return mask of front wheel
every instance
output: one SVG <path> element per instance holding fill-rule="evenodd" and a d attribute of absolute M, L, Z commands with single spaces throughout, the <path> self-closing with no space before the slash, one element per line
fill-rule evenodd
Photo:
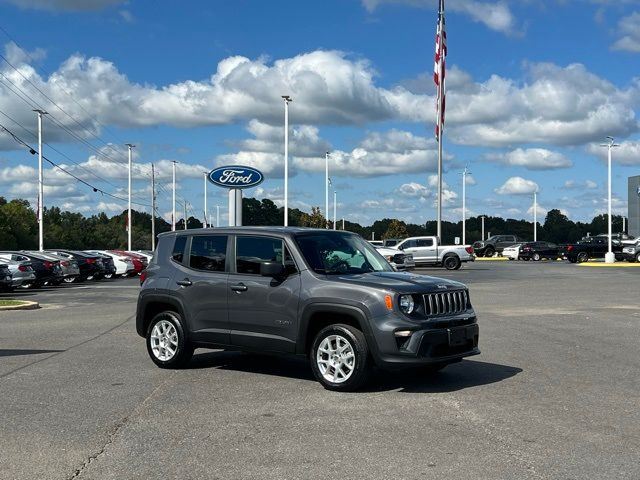
<path fill-rule="evenodd" d="M 540 261 L 541 259 L 541 258 L 540 254 L 536 252 L 536 253 L 533 254 L 532 259 L 534 261 Z"/>
<path fill-rule="evenodd" d="M 186 338 L 184 328 L 181 317 L 178 313 L 171 311 L 165 311 L 156 315 L 152 320 L 147 330 L 146 340 L 148 352 L 155 364 L 162 368 L 179 368 L 185 366 L 191 358 L 194 350 Z"/>
<path fill-rule="evenodd" d="M 456 270 L 460 268 L 461 264 L 460 258 L 454 255 L 450 255 L 446 257 L 445 257 L 443 261 L 443 263 L 444 267 L 448 270 Z"/>
<path fill-rule="evenodd" d="M 314 376 L 326 389 L 338 391 L 355 391 L 367 381 L 369 374 L 369 352 L 365 337 L 361 331 L 352 326 L 344 324 L 335 324 L 324 328 L 316 336 L 309 355 Z"/>
<path fill-rule="evenodd" d="M 493 257 L 495 253 L 495 250 L 491 247 L 487 247 L 487 248 L 485 251 L 485 256 L 488 257 Z"/>
<path fill-rule="evenodd" d="M 585 252 L 580 252 L 577 256 L 577 262 L 579 263 L 583 263 L 587 261 L 588 261 L 589 258 L 587 253 Z"/>

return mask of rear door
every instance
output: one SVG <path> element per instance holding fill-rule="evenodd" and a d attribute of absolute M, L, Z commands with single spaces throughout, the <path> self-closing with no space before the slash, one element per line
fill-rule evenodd
<path fill-rule="evenodd" d="M 301 284 L 300 275 L 283 239 L 274 237 L 254 235 L 237 235 L 235 239 L 235 256 L 228 280 L 229 316 L 231 343 L 242 347 L 284 352 L 294 352 L 296 343 L 298 328 L 298 308 Z M 285 277 L 278 279 L 260 276 L 260 264 L 264 261 L 282 262 L 289 271 Z"/>
<path fill-rule="evenodd" d="M 424 238 L 420 239 L 417 239 L 417 248 L 420 253 L 420 256 L 424 259 L 423 261 L 430 263 L 436 263 L 438 260 L 437 246 L 432 238 Z"/>
<path fill-rule="evenodd" d="M 229 328 L 227 307 L 228 291 L 227 287 L 228 267 L 227 263 L 228 235 L 195 235 L 188 241 L 186 235 L 177 236 L 170 261 L 176 268 L 171 289 L 176 292 L 189 312 L 189 328 L 197 340 L 216 344 L 229 345 Z"/>

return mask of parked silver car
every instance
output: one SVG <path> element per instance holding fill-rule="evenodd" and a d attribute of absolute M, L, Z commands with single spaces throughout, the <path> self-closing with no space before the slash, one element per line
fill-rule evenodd
<path fill-rule="evenodd" d="M 0 263 L 6 264 L 11 272 L 12 278 L 12 288 L 24 287 L 25 288 L 31 285 L 36 279 L 36 274 L 32 267 L 30 262 L 3 259 Z"/>

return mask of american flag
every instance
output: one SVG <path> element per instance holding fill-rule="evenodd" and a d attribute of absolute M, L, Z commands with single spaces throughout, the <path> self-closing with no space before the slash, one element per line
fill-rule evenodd
<path fill-rule="evenodd" d="M 445 59 L 447 52 L 445 24 L 444 11 L 444 0 L 439 0 L 436 35 L 435 48 L 434 75 L 434 82 L 437 88 L 436 117 L 435 135 L 438 140 L 440 135 L 439 129 L 440 123 L 444 126 L 445 110 Z M 438 113 L 440 113 L 441 118 L 438 120 Z"/>

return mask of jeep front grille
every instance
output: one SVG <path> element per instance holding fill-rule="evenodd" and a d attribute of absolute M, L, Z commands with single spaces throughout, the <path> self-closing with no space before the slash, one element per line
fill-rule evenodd
<path fill-rule="evenodd" d="M 449 315 L 463 312 L 470 308 L 468 292 L 464 290 L 425 294 L 423 298 L 426 316 L 432 316 Z"/>

